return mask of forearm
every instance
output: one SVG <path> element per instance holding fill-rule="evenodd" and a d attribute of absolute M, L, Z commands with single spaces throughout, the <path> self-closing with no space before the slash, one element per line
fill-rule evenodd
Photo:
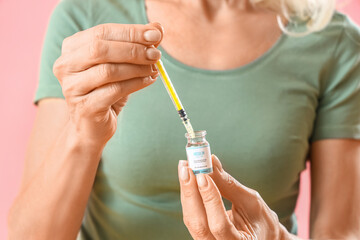
<path fill-rule="evenodd" d="M 330 139 L 318 141 L 312 144 L 310 157 L 311 161 L 311 201 L 310 224 L 310 237 L 314 239 L 347 239 L 345 240 L 359 239 L 360 233 L 360 171 L 360 141 L 351 139 Z"/>
<path fill-rule="evenodd" d="M 315 231 L 313 235 L 312 233 L 310 239 L 314 240 L 331 239 L 339 239 L 354 240 L 358 239 L 356 236 L 355 232 L 350 233 L 348 234 L 344 233 L 338 234 L 340 233 L 335 233 L 331 231 L 326 231 L 326 233 L 319 231 Z M 287 230 L 284 231 L 286 231 L 282 240 L 306 240 L 297 236 L 287 232 Z"/>
<path fill-rule="evenodd" d="M 360 226 L 356 227 L 343 229 L 339 224 L 337 227 L 327 228 L 315 228 L 311 233 L 311 239 L 335 239 L 358 240 L 360 235 Z"/>
<path fill-rule="evenodd" d="M 10 211 L 9 218 L 9 233 L 10 239 L 74 239 L 80 227 L 87 201 L 91 191 L 103 146 L 90 143 L 87 139 L 82 139 L 76 135 L 75 130 L 68 123 L 49 151 L 45 161 L 41 165 L 37 172 L 28 185 L 21 190 Z"/>
<path fill-rule="evenodd" d="M 326 200 L 319 199 L 314 197 L 312 201 L 310 227 L 310 237 L 313 239 L 339 239 L 354 240 L 359 239 L 360 233 L 360 209 L 359 204 L 360 200 L 359 188 L 359 181 L 355 178 L 355 182 L 347 184 L 341 181 L 341 186 L 333 188 L 337 189 L 334 195 L 329 195 Z M 348 171 L 349 176 L 352 171 Z"/>

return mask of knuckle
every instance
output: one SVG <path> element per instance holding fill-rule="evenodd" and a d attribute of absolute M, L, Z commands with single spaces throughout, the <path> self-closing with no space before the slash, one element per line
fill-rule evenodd
<path fill-rule="evenodd" d="M 256 204 L 260 206 L 263 206 L 263 201 L 261 197 L 259 192 L 254 190 L 253 189 L 252 193 L 251 193 Z"/>
<path fill-rule="evenodd" d="M 229 174 L 227 174 L 227 181 L 228 185 L 233 186 L 237 185 L 236 184 L 236 180 Z"/>
<path fill-rule="evenodd" d="M 208 228 L 206 224 L 202 222 L 194 220 L 189 220 L 188 218 L 184 218 L 184 222 L 187 227 L 191 233 L 197 237 L 201 238 L 206 237 L 209 233 L 209 232 Z"/>
<path fill-rule="evenodd" d="M 248 190 L 250 191 L 250 194 L 254 200 L 260 200 L 261 198 L 261 197 L 258 191 L 252 189 Z"/>
<path fill-rule="evenodd" d="M 95 26 L 93 29 L 93 35 L 94 39 L 104 39 L 106 34 L 106 24 L 102 24 Z"/>
<path fill-rule="evenodd" d="M 263 200 L 258 192 L 254 190 L 250 189 L 249 192 L 250 190 L 250 194 L 251 200 L 252 198 L 251 205 L 259 212 L 257 213 L 262 213 L 264 210 L 264 204 Z"/>
<path fill-rule="evenodd" d="M 274 219 L 278 219 L 278 215 L 272 210 L 270 210 L 271 214 L 271 215 Z"/>
<path fill-rule="evenodd" d="M 279 222 L 279 220 L 278 216 L 274 211 L 270 209 L 270 216 L 273 222 L 275 223 Z"/>
<path fill-rule="evenodd" d="M 279 235 L 280 231 L 279 227 L 278 222 L 274 222 L 272 218 L 266 220 L 267 222 L 266 227 L 269 231 L 268 232 L 269 236 L 267 236 L 271 239 L 279 239 Z"/>
<path fill-rule="evenodd" d="M 97 39 L 94 39 L 90 45 L 89 50 L 89 54 L 90 58 L 94 59 L 96 60 L 100 58 L 106 54 L 108 49 L 107 48 L 106 44 L 104 44 L 101 40 Z"/>
<path fill-rule="evenodd" d="M 63 81 L 62 89 L 63 95 L 66 97 L 70 97 L 75 94 L 74 93 L 76 88 L 76 87 L 74 83 L 74 81 L 66 80 Z"/>
<path fill-rule="evenodd" d="M 206 237 L 209 234 L 207 229 L 202 227 L 197 227 L 199 228 L 196 228 L 190 231 L 194 233 L 194 235 L 200 238 Z"/>
<path fill-rule="evenodd" d="M 131 26 L 127 29 L 127 32 L 128 36 L 127 36 L 130 42 L 135 42 L 136 40 L 136 35 L 137 33 L 135 28 Z"/>
<path fill-rule="evenodd" d="M 53 66 L 53 72 L 55 76 L 59 79 L 60 74 L 62 66 L 61 67 L 61 62 L 59 57 L 54 63 Z"/>
<path fill-rule="evenodd" d="M 131 44 L 130 49 L 130 53 L 129 53 L 131 58 L 134 59 L 136 59 L 138 55 L 138 48 L 136 44 Z"/>
<path fill-rule="evenodd" d="M 227 176 L 227 183 L 231 188 L 235 188 L 236 189 L 242 186 L 241 185 L 234 177 L 233 177 L 229 174 L 225 172 Z"/>
<path fill-rule="evenodd" d="M 123 91 L 123 88 L 121 83 L 112 83 L 114 84 L 110 84 L 109 87 L 109 91 L 121 95 Z"/>
<path fill-rule="evenodd" d="M 108 79 L 110 78 L 112 74 L 113 68 L 111 64 L 101 64 L 99 67 L 99 77 L 102 79 Z"/>
<path fill-rule="evenodd" d="M 90 100 L 88 96 L 81 96 L 77 97 L 70 97 L 66 98 L 67 104 L 73 107 L 71 108 L 76 110 L 77 115 L 84 117 L 87 117 L 92 115 L 93 114 L 92 112 L 93 108 L 89 107 L 91 108 L 87 107 L 92 105 L 88 103 Z"/>
<path fill-rule="evenodd" d="M 264 210 L 266 205 L 265 203 L 258 192 L 256 192 L 256 197 L 255 201 L 257 205 L 258 207 L 259 205 L 259 209 Z"/>
<path fill-rule="evenodd" d="M 55 76 L 62 85 L 62 77 L 63 77 L 65 73 L 64 73 L 66 68 L 66 64 L 63 56 L 61 56 L 54 62 L 53 67 L 53 72 Z"/>
<path fill-rule="evenodd" d="M 215 193 L 208 191 L 203 192 L 205 191 L 203 191 L 201 195 L 202 195 L 203 200 L 204 204 L 209 205 L 211 207 L 215 207 L 213 208 L 218 207 L 215 205 L 219 204 L 219 203 L 218 199 L 219 201 L 220 195 L 218 194 L 213 194 Z M 213 205 L 215 206 L 212 206 Z"/>
<path fill-rule="evenodd" d="M 183 196 L 186 198 L 192 198 L 194 194 L 193 191 L 192 191 L 188 189 L 185 189 L 181 192 L 183 192 Z"/>
<path fill-rule="evenodd" d="M 218 222 L 218 223 L 212 226 L 210 226 L 210 230 L 213 234 L 214 235 L 220 237 L 226 235 L 227 231 L 227 227 L 226 224 Z"/>

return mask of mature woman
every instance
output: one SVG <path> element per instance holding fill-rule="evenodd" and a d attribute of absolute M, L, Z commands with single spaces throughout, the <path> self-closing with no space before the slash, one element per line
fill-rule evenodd
<path fill-rule="evenodd" d="M 295 239 L 297 228 L 294 212 L 299 188 L 299 176 L 307 160 L 311 160 L 312 182 L 311 238 L 359 239 L 360 233 L 360 60 L 360 30 L 345 16 L 333 11 L 334 1 L 260 0 L 131 0 L 63 0 L 53 12 L 44 46 L 41 64 L 40 81 L 35 101 L 38 105 L 38 112 L 27 155 L 22 188 L 9 215 L 10 239 L 73 239 L 77 236 L 82 239 L 225 239 Z M 163 61 L 191 118 L 195 129 L 206 129 L 212 147 L 214 171 L 211 175 L 194 175 L 184 159 L 184 130 L 161 82 L 155 82 L 159 72 L 153 66 L 162 54 Z M 221 195 L 229 201 L 222 202 Z M 178 164 L 179 181 L 176 168 Z"/>

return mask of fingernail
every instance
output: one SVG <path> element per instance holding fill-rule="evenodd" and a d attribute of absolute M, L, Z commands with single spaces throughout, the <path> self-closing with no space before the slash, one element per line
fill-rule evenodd
<path fill-rule="evenodd" d="M 156 68 L 155 64 L 151 64 L 151 71 L 154 72 L 158 72 L 157 68 Z"/>
<path fill-rule="evenodd" d="M 144 33 L 144 39 L 149 42 L 156 42 L 160 41 L 161 37 L 161 35 L 160 31 L 156 30 L 149 30 Z"/>
<path fill-rule="evenodd" d="M 195 177 L 197 178 L 197 183 L 199 188 L 205 188 L 207 185 L 207 180 L 204 174 L 199 174 Z"/>
<path fill-rule="evenodd" d="M 164 27 L 158 22 L 153 22 L 149 24 L 153 26 L 154 26 L 159 29 L 159 32 L 160 30 L 163 34 L 165 32 Z"/>
<path fill-rule="evenodd" d="M 148 48 L 147 47 L 146 54 L 147 58 L 150 60 L 155 60 L 160 58 L 161 54 L 162 53 L 158 50 L 152 47 Z"/>
<path fill-rule="evenodd" d="M 179 162 L 179 166 L 187 166 L 187 161 L 185 160 L 180 160 Z"/>
<path fill-rule="evenodd" d="M 145 77 L 143 80 L 145 84 L 149 84 L 154 82 L 155 79 L 153 79 L 150 77 Z"/>
<path fill-rule="evenodd" d="M 154 80 L 156 80 L 159 75 L 159 73 L 158 72 L 150 77 Z"/>
<path fill-rule="evenodd" d="M 188 170 L 188 168 L 184 166 L 182 167 L 181 168 L 180 173 L 180 177 L 182 181 L 187 182 L 190 178 Z"/>

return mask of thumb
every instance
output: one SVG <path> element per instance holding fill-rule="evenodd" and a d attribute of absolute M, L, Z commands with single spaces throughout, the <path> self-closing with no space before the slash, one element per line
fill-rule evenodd
<path fill-rule="evenodd" d="M 128 101 L 129 95 L 128 95 L 124 97 L 123 97 L 114 104 L 113 103 L 112 107 L 116 114 L 118 116 L 123 107 L 125 106 L 127 101 Z"/>
<path fill-rule="evenodd" d="M 213 173 L 209 174 L 214 181 L 220 192 L 222 196 L 229 200 L 233 203 L 240 203 L 242 200 L 257 197 L 258 193 L 255 191 L 245 186 L 240 183 L 233 177 L 223 169 L 220 161 L 217 156 L 213 155 L 212 154 L 213 169 Z"/>
<path fill-rule="evenodd" d="M 153 22 L 148 24 L 151 25 L 155 27 L 159 30 L 161 34 L 161 38 L 159 42 L 154 45 L 155 48 L 157 48 L 160 44 L 163 39 L 164 32 L 165 32 L 163 27 L 160 23 L 156 22 Z"/>

